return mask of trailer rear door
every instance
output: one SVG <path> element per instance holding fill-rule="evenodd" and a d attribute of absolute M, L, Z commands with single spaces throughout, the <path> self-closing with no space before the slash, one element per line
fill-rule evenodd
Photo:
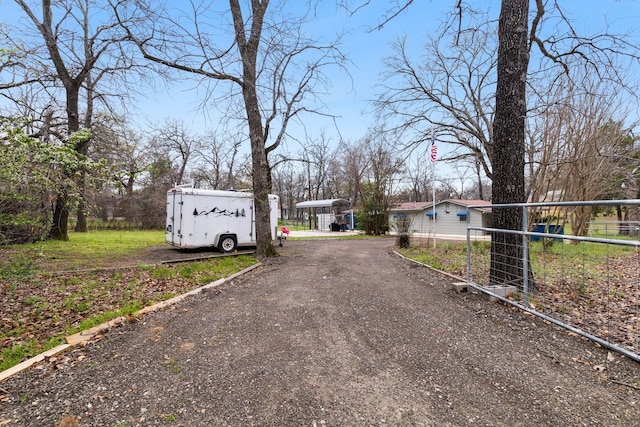
<path fill-rule="evenodd" d="M 182 220 L 182 210 L 183 202 L 182 198 L 183 196 L 181 191 L 173 191 L 168 194 L 167 201 L 167 213 L 166 236 L 167 243 L 180 247 L 182 242 L 182 232 L 181 228 Z"/>

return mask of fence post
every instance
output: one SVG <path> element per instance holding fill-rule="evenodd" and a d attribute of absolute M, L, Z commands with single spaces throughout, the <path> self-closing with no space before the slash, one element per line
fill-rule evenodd
<path fill-rule="evenodd" d="M 522 254 L 523 260 L 522 258 L 523 284 L 523 305 L 528 308 L 529 306 L 528 292 L 529 267 L 529 258 L 528 237 L 527 233 L 528 229 L 528 210 L 526 206 L 523 206 L 523 218 L 522 227 L 523 231 L 522 238 L 522 243 L 523 249 Z"/>
<path fill-rule="evenodd" d="M 470 211 L 468 207 L 467 208 L 466 222 L 467 230 L 467 283 L 471 283 L 471 246 L 470 235 L 471 237 L 470 231 L 471 233 L 470 226 Z"/>

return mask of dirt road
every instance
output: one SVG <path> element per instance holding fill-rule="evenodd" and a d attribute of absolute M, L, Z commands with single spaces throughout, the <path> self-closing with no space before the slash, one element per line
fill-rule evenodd
<path fill-rule="evenodd" d="M 81 426 L 466 426 L 627 426 L 640 424 L 639 365 L 536 319 L 473 295 L 459 296 L 450 289 L 451 280 L 411 264 L 391 253 L 393 241 L 389 239 L 351 240 L 287 241 L 280 258 L 219 288 L 191 298 L 172 308 L 110 331 L 104 338 L 0 384 L 7 398 L 0 402 L 0 425 L 55 426 L 62 421 Z"/>

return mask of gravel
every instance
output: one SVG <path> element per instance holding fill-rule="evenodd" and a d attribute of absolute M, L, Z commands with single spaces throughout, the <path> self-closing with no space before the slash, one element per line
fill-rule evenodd
<path fill-rule="evenodd" d="M 639 364 L 533 317 L 471 293 L 457 295 L 451 288 L 451 279 L 404 260 L 393 253 L 393 239 L 383 239 L 287 241 L 279 256 L 253 271 L 166 309 L 109 331 L 103 338 L 47 361 L 0 384 L 0 426 L 466 426 L 628 426 L 640 423 Z"/>

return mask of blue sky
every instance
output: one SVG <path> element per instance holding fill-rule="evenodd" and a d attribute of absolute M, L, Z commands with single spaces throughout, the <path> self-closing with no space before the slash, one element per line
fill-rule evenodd
<path fill-rule="evenodd" d="M 340 136 L 348 140 L 356 140 L 364 137 L 368 128 L 374 124 L 368 101 L 374 97 L 382 68 L 382 59 L 391 53 L 391 44 L 399 38 L 406 35 L 411 40 L 411 44 L 417 48 L 424 42 L 427 33 L 437 28 L 445 12 L 454 8 L 455 0 L 417 1 L 406 13 L 402 13 L 379 30 L 372 30 L 390 2 L 379 0 L 372 2 L 370 6 L 360 9 L 354 16 L 347 16 L 344 10 L 335 8 L 330 2 L 323 2 L 324 7 L 318 11 L 320 24 L 310 30 L 333 34 L 345 31 L 344 43 L 340 49 L 350 58 L 348 74 L 342 71 L 331 73 L 332 87 L 328 96 L 323 98 L 327 106 L 327 112 L 338 117 L 337 122 L 340 134 L 338 135 L 332 122 L 318 117 L 307 116 L 307 121 L 317 123 L 317 130 L 324 129 L 337 142 Z M 169 111 L 179 103 L 187 110 L 198 104 L 198 98 L 185 93 L 179 93 L 165 100 L 159 98 L 154 101 L 160 107 L 152 113 L 155 118 L 162 116 L 163 111 Z M 161 107 L 163 103 L 167 108 Z M 193 119 L 198 119 L 196 114 Z"/>
<path fill-rule="evenodd" d="M 330 73 L 332 85 L 329 95 L 323 97 L 328 113 L 339 116 L 337 120 L 340 135 L 338 135 L 332 121 L 318 117 L 307 116 L 306 121 L 315 123 L 317 131 L 324 129 L 337 142 L 341 136 L 349 140 L 356 140 L 364 136 L 368 127 L 373 124 L 372 116 L 368 109 L 368 101 L 374 97 L 376 84 L 382 71 L 381 62 L 383 57 L 389 54 L 391 44 L 400 37 L 406 35 L 413 38 L 416 46 L 421 44 L 427 32 L 435 30 L 445 10 L 451 8 L 455 1 L 443 0 L 430 2 L 418 1 L 407 13 L 403 13 L 379 30 L 372 30 L 389 2 L 377 0 L 368 7 L 362 8 L 354 16 L 347 16 L 346 12 L 325 1 L 321 4 L 325 6 L 318 11 L 318 25 L 309 30 L 320 32 L 324 35 L 346 32 L 341 50 L 348 55 L 350 61 L 348 74 L 342 71 Z M 202 120 L 200 113 L 192 110 L 198 107 L 200 95 L 184 86 L 181 90 L 168 94 L 159 94 L 147 104 L 149 117 L 156 121 L 162 118 L 167 112 L 176 111 L 177 106 L 184 112 L 184 116 L 195 123 Z"/>
<path fill-rule="evenodd" d="M 327 2 L 320 11 L 322 31 L 338 32 L 345 29 L 350 30 L 342 50 L 349 55 L 351 62 L 350 77 L 343 73 L 335 74 L 332 80 L 333 86 L 330 94 L 324 98 L 330 113 L 339 116 L 337 120 L 340 135 L 334 130 L 332 122 L 316 117 L 309 117 L 307 122 L 313 122 L 318 130 L 325 129 L 328 135 L 337 142 L 340 136 L 353 141 L 365 136 L 367 129 L 375 123 L 368 102 L 380 90 L 375 87 L 380 81 L 380 75 L 383 70 L 382 59 L 390 54 L 392 43 L 405 35 L 415 57 L 421 56 L 421 47 L 428 35 L 436 30 L 448 12 L 453 11 L 457 0 L 418 0 L 406 12 L 401 14 L 380 30 L 369 31 L 376 24 L 390 2 L 381 0 L 373 0 L 368 6 L 363 8 L 350 18 Z M 572 19 L 576 30 L 585 34 L 601 32 L 608 26 L 617 33 L 635 32 L 635 39 L 640 46 L 640 33 L 634 29 L 640 22 L 640 0 L 561 0 L 560 2 Z M 184 117 L 196 126 L 205 122 L 199 111 L 194 111 L 199 102 L 199 94 L 174 90 L 172 95 L 159 93 L 151 100 L 145 112 L 149 118 L 156 121 L 176 115 Z M 491 10 L 490 17 L 498 18 L 500 4 L 499 0 L 471 1 L 475 8 Z M 441 146 L 440 150 L 446 150 L 446 146 Z"/>

